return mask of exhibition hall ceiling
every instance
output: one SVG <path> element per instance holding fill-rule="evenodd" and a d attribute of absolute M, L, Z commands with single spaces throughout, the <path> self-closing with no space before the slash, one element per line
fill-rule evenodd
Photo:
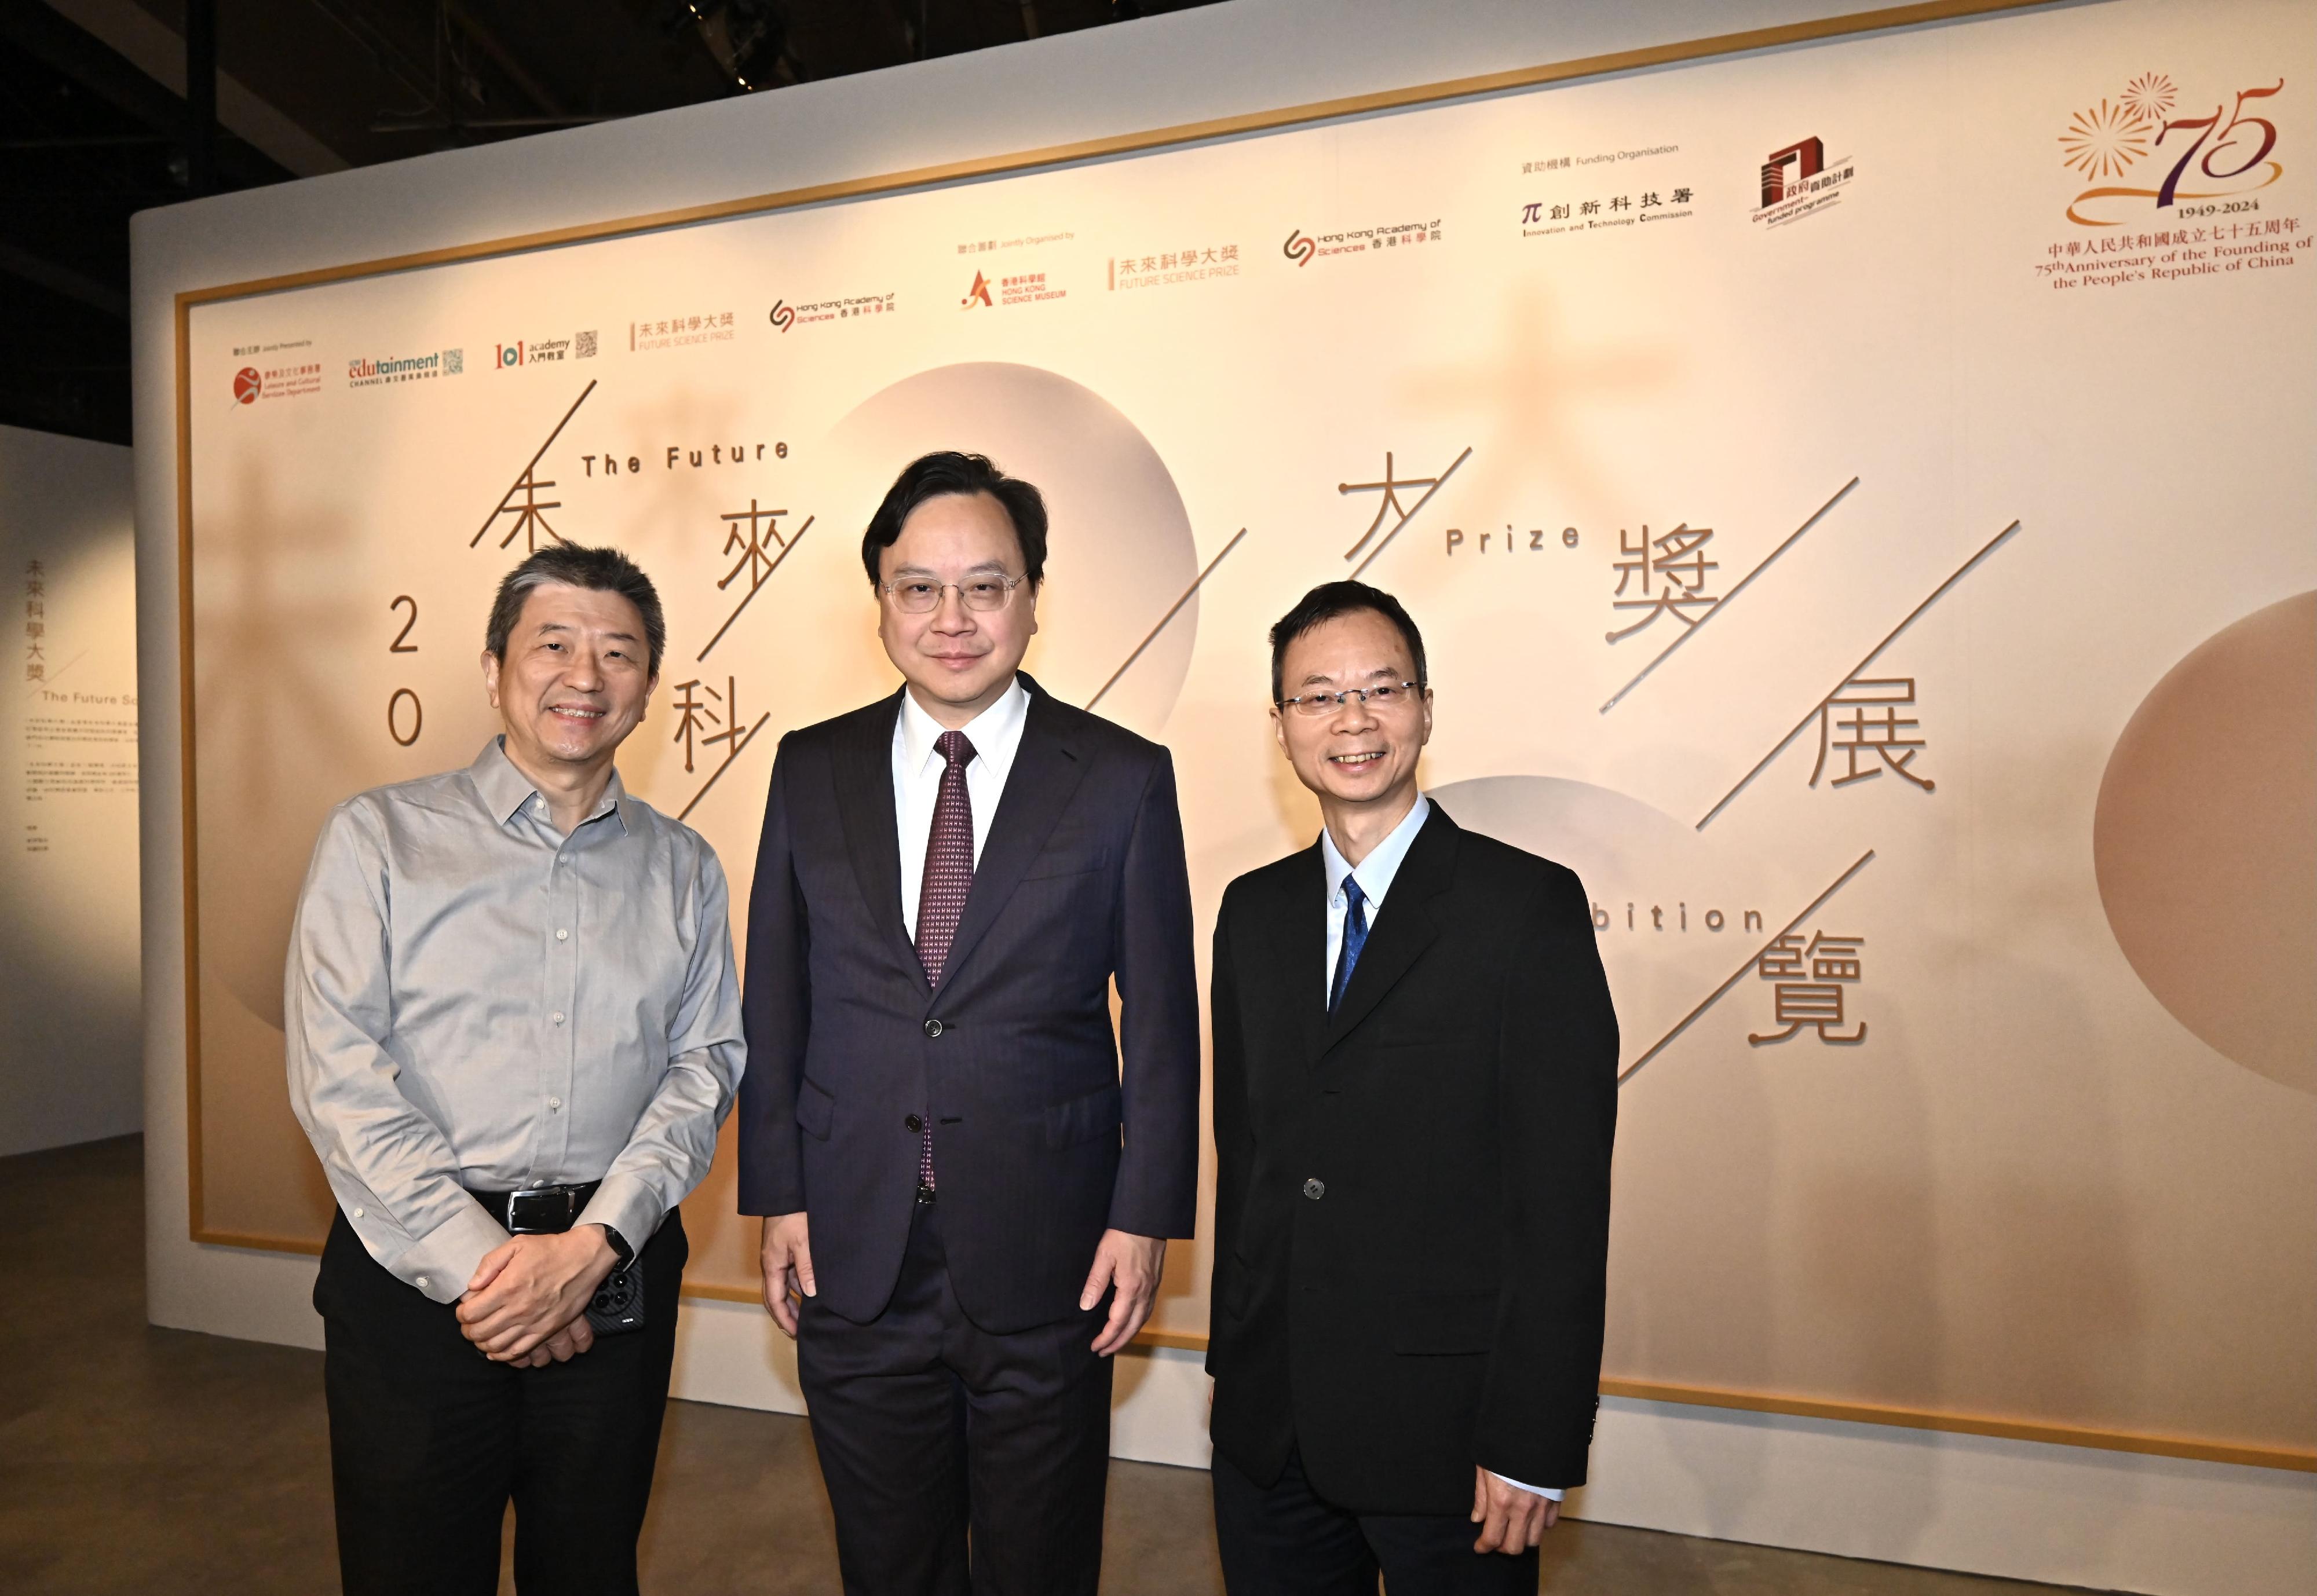
<path fill-rule="evenodd" d="M 214 0 L 219 94 L 219 188 L 236 190 L 974 50 L 1209 3 L 1205 0 Z M 185 55 L 187 0 L 11 0 L 0 15 L 0 423 L 129 443 L 129 218 L 137 211 L 189 199 Z"/>

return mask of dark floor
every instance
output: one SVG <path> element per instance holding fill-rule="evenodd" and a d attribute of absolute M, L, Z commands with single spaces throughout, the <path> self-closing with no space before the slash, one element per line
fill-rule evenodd
<path fill-rule="evenodd" d="M 334 1591 L 336 1581 L 318 1353 L 148 1327 L 143 1315 L 141 1141 L 133 1137 L 0 1160 L 0 1210 L 10 1230 L 0 1322 L 0 1590 L 15 1595 L 230 1591 L 243 1596 Z M 677 1401 L 670 1406 L 643 1554 L 645 1588 L 662 1592 L 825 1592 L 836 1589 L 831 1526 L 803 1420 Z M 1544 1588 L 1569 1593 L 1847 1596 L 2006 1596 L 2043 1587 L 1570 1521 L 1547 1536 Z M 1220 1592 L 1204 1472 L 1118 1461 L 1112 1467 L 1104 1590 L 1117 1593 Z"/>

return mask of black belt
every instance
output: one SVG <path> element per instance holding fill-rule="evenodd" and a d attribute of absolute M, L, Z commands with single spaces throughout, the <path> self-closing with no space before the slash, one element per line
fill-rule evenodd
<path fill-rule="evenodd" d="M 583 1184 L 532 1187 L 503 1193 L 469 1190 L 469 1194 L 511 1235 L 568 1233 L 602 1182 L 591 1181 Z"/>

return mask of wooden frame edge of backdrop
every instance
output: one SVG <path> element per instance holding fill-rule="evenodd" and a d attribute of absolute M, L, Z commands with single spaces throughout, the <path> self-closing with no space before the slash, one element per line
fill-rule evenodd
<path fill-rule="evenodd" d="M 192 611 L 190 315 L 196 305 L 710 222 L 1297 127 L 1696 60 L 2006 13 L 2054 8 L 2067 0 L 1930 0 L 1905 4 L 1287 107 L 803 187 L 750 197 L 182 291 L 174 296 L 178 641 L 186 1048 L 189 1235 L 194 1243 L 316 1256 L 318 1242 L 210 1229 L 204 1219 L 201 1114 Z M 1881 1425 L 2316 1473 L 2317 1451 L 1756 1393 L 1604 1378 L 1601 1392 L 1622 1398 Z M 1206 1334 L 1146 1328 L 1134 1341 L 1137 1348 L 1204 1351 Z M 754 1304 L 759 1295 L 745 1288 L 693 1283 L 683 1289 L 685 1297 Z"/>

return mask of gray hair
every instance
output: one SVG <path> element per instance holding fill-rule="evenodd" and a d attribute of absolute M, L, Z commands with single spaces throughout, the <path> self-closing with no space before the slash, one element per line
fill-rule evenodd
<path fill-rule="evenodd" d="M 559 542 L 534 551 L 506 574 L 499 584 L 487 625 L 486 649 L 504 664 L 510 637 L 532 589 L 552 584 L 618 593 L 634 605 L 644 623 L 649 659 L 648 674 L 656 677 L 666 645 L 666 625 L 660 600 L 649 577 L 620 550 Z"/>

